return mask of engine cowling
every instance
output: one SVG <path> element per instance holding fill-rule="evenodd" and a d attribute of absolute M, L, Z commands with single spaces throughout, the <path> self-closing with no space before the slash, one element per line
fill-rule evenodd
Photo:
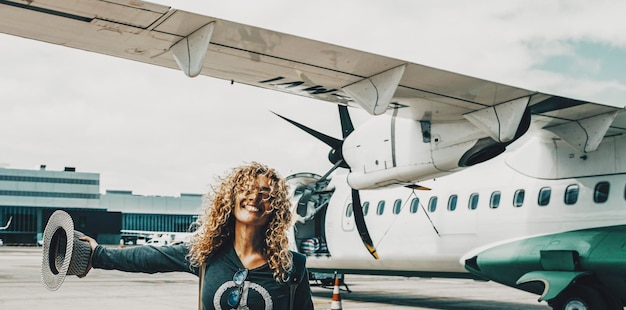
<path fill-rule="evenodd" d="M 468 166 L 462 159 L 467 157 L 469 153 L 480 153 L 480 141 L 490 140 L 482 130 L 466 120 L 433 123 L 393 117 L 380 116 L 372 119 L 359 127 L 346 138 L 343 145 L 343 155 L 351 170 L 347 181 L 353 189 L 371 189 L 392 186 L 403 186 L 413 184 L 419 181 L 438 177 L 456 172 Z M 486 152 L 487 156 L 495 157 L 500 153 L 494 152 Z M 485 147 L 493 147 L 493 143 L 483 143 Z M 489 158 L 481 158 L 482 162 Z"/>

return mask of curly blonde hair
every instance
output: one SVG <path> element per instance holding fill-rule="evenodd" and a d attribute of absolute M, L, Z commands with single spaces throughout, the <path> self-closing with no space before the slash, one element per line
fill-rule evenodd
<path fill-rule="evenodd" d="M 257 162 L 253 162 L 249 164 L 234 168 L 225 176 L 217 179 L 222 182 L 217 188 L 213 187 L 206 197 L 204 212 L 199 218 L 196 224 L 197 229 L 190 242 L 189 260 L 193 266 L 199 266 L 205 263 L 209 257 L 225 244 L 231 244 L 234 239 L 234 231 L 235 219 L 233 214 L 237 194 L 247 192 L 259 176 L 264 176 L 268 178 L 270 191 L 269 196 L 269 206 L 267 211 L 271 212 L 270 219 L 266 225 L 265 241 L 263 245 L 263 254 L 266 258 L 276 280 L 286 282 L 292 267 L 292 254 L 289 250 L 287 233 L 291 220 L 288 184 L 275 170 Z"/>

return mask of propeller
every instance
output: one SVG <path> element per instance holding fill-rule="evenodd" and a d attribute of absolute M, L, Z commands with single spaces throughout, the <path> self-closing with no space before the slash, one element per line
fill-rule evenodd
<path fill-rule="evenodd" d="M 331 137 L 301 124 L 273 112 L 276 115 L 313 136 L 331 147 L 328 157 L 333 166 L 319 181 L 325 180 L 331 173 L 339 167 L 351 169 L 343 157 L 342 150 L 343 142 L 354 130 L 354 128 L 348 111 L 348 107 L 343 105 L 338 105 L 340 119 L 343 139 L 341 140 Z M 360 195 L 358 190 L 352 189 L 351 195 L 352 197 L 352 207 L 356 226 L 360 237 L 363 243 L 369 252 L 375 259 L 380 259 L 372 241 L 364 219 L 364 216 L 360 199 Z"/>
<path fill-rule="evenodd" d="M 301 124 L 276 113 L 272 112 L 276 115 L 313 136 L 326 144 L 331 147 L 328 157 L 329 161 L 335 165 L 329 172 L 333 171 L 338 167 L 346 168 L 350 169 L 343 159 L 342 150 L 343 141 L 329 136 Z M 344 139 L 350 133 L 345 133 L 343 125 L 344 121 L 342 119 L 342 131 L 344 131 Z M 348 122 L 351 124 L 348 126 L 352 126 L 348 115 Z M 348 107 L 342 106 L 346 109 Z M 352 132 L 353 128 L 349 131 Z M 339 106 L 341 111 L 341 106 Z M 342 112 L 339 113 L 342 115 Z"/>

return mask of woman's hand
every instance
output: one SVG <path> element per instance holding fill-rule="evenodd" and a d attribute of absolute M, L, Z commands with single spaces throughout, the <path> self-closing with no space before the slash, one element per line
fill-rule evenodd
<path fill-rule="evenodd" d="M 98 244 L 96 240 L 88 236 L 82 236 L 84 237 L 80 237 L 79 240 L 86 241 L 88 242 L 91 248 L 92 253 L 93 255 L 93 252 L 97 246 Z"/>
<path fill-rule="evenodd" d="M 88 267 L 87 266 L 87 270 L 85 273 L 82 277 L 86 276 L 88 272 L 92 269 L 92 259 L 95 249 L 98 245 L 97 241 L 94 239 L 88 236 L 82 236 L 84 237 L 80 237 L 79 240 L 84 241 L 89 243 L 91 250 L 91 254 Z"/>

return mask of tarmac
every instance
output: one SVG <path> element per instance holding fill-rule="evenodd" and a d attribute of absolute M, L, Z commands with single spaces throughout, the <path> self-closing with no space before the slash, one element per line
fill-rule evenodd
<path fill-rule="evenodd" d="M 61 287 L 56 291 L 48 291 L 41 282 L 41 248 L 31 247 L 0 247 L 0 309 L 24 310 L 37 309 L 81 310 L 136 309 L 166 310 L 175 309 L 197 309 L 197 277 L 184 273 L 143 274 L 100 270 L 91 270 L 87 276 L 81 279 L 75 276 L 68 276 Z M 545 302 L 537 302 L 538 296 L 490 282 L 482 282 L 460 279 L 436 279 L 378 276 L 346 275 L 345 281 L 351 293 L 343 285 L 340 295 L 343 309 L 467 309 L 471 310 L 502 309 L 550 309 Z M 312 285 L 312 292 L 315 309 L 330 309 L 333 291 L 331 287 Z"/>

